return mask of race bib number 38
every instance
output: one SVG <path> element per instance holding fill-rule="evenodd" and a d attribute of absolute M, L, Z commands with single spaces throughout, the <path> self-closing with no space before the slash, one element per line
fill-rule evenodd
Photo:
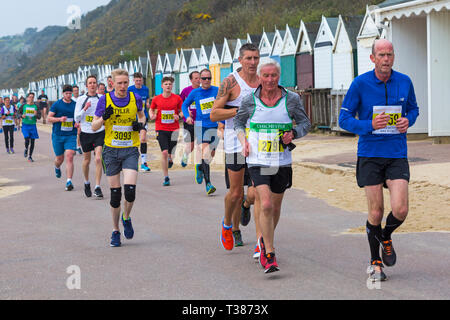
<path fill-rule="evenodd" d="M 375 130 L 371 133 L 376 134 L 398 134 L 400 133 L 396 127 L 397 121 L 397 120 L 401 118 L 402 114 L 402 106 L 374 106 L 373 109 L 373 120 L 377 116 L 383 112 L 387 115 L 389 115 L 390 119 L 386 127 L 381 129 Z"/>

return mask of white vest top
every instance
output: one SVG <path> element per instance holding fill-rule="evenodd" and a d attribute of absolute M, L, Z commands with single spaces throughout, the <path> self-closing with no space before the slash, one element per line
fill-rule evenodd
<path fill-rule="evenodd" d="M 237 137 L 237 135 L 234 129 L 234 117 L 229 119 L 225 120 L 224 136 L 224 147 L 225 153 L 239 153 L 242 151 L 242 147 Z M 240 77 L 238 72 L 234 71 L 232 74 L 235 78 L 239 85 L 241 90 L 240 94 L 235 100 L 227 102 L 226 106 L 233 106 L 239 108 L 244 97 L 255 92 L 257 88 L 252 88 Z M 248 127 L 249 122 L 246 126 Z"/>
<path fill-rule="evenodd" d="M 288 112 L 286 103 L 287 99 L 287 95 L 280 100 L 277 105 L 270 107 L 266 106 L 262 101 L 253 94 L 255 104 L 255 108 L 253 114 L 250 118 L 250 128 L 248 140 L 250 147 L 250 153 L 247 162 L 250 165 L 258 165 L 275 167 L 288 165 L 292 163 L 292 158 L 291 153 L 288 149 L 284 149 L 279 141 L 284 131 L 292 130 L 293 124 Z"/>
<path fill-rule="evenodd" d="M 3 120 L 2 122 L 3 126 L 14 126 L 14 116 L 11 116 L 7 115 Z M 8 113 L 14 112 L 15 109 L 13 105 L 11 104 L 9 109 L 6 108 L 6 106 L 2 106 L 4 115 L 5 114 L 10 114 Z"/>

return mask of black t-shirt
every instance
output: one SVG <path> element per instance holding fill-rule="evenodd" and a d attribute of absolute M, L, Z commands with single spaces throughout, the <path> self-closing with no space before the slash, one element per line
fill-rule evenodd
<path fill-rule="evenodd" d="M 48 104 L 48 96 L 46 95 L 40 95 L 38 98 L 38 100 L 41 100 L 40 105 L 41 108 L 46 107 L 48 106 L 47 102 Z"/>

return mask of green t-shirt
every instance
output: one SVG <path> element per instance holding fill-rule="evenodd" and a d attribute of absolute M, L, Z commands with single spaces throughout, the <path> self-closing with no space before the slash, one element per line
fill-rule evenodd
<path fill-rule="evenodd" d="M 38 109 L 36 105 L 31 105 L 25 104 L 23 107 L 23 115 L 25 115 L 25 118 L 23 118 L 22 123 L 24 124 L 31 125 L 36 124 L 37 121 L 34 112 L 35 111 L 39 110 Z"/>

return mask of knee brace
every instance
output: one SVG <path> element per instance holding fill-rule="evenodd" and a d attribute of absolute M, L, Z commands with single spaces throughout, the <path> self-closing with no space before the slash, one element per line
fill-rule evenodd
<path fill-rule="evenodd" d="M 111 207 L 116 209 L 120 207 L 122 194 L 121 189 L 122 188 L 111 188 L 111 198 L 110 203 Z"/>
<path fill-rule="evenodd" d="M 125 190 L 125 198 L 127 202 L 132 203 L 135 201 L 136 195 L 136 185 L 126 185 L 124 186 Z"/>

